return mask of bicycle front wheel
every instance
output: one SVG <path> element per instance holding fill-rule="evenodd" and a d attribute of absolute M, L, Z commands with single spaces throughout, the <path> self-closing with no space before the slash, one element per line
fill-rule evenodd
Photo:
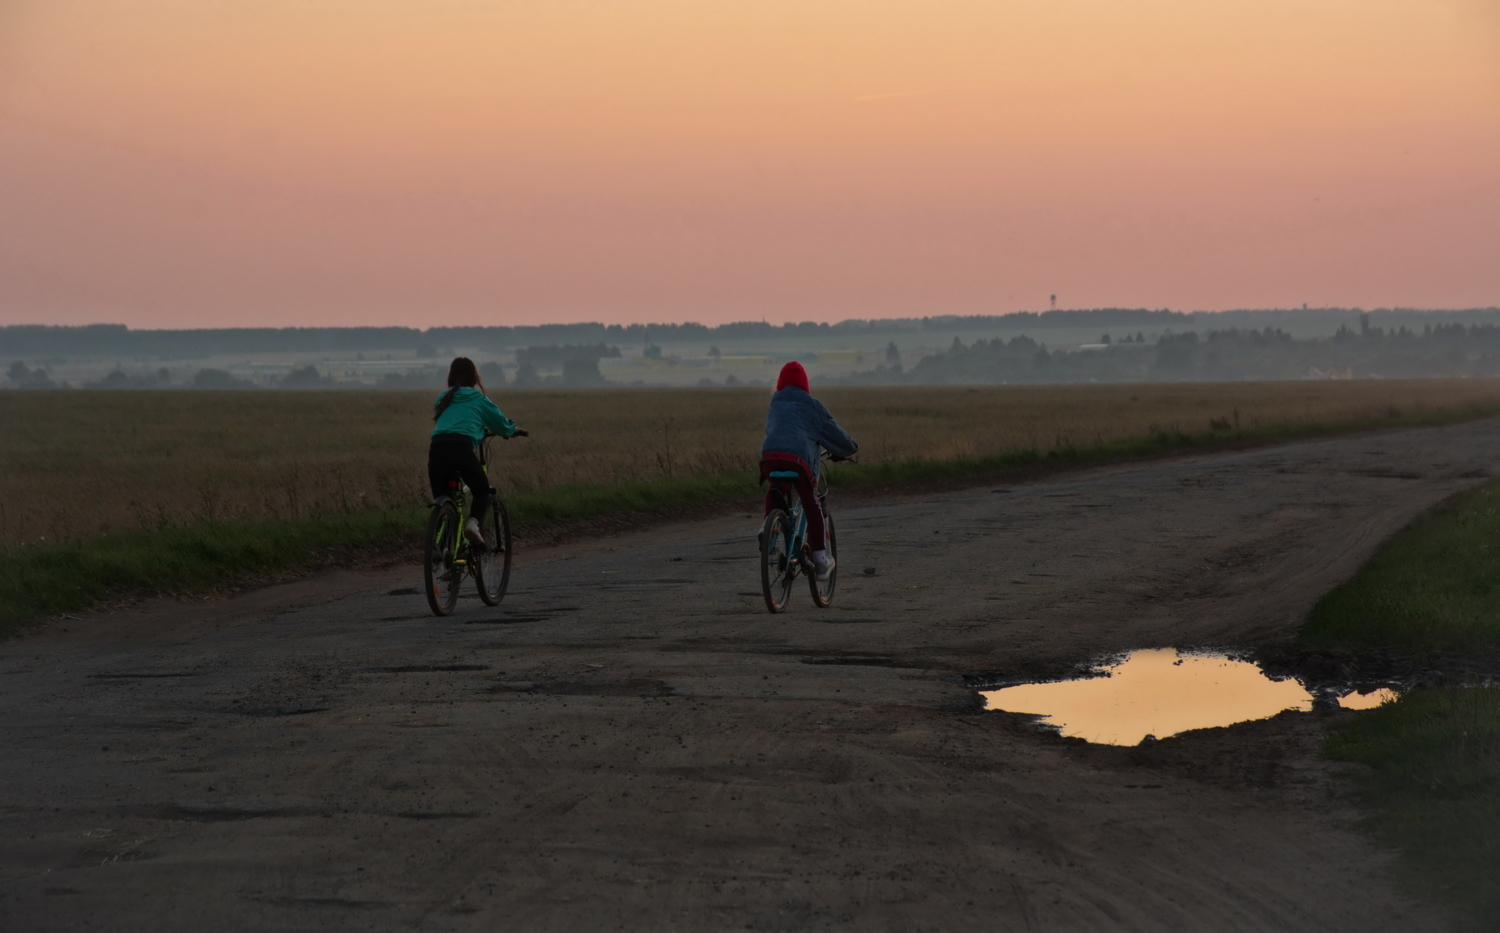
<path fill-rule="evenodd" d="M 433 507 L 426 532 L 424 547 L 424 572 L 426 596 L 431 610 L 439 617 L 451 614 L 456 604 L 462 575 L 455 563 L 455 556 L 458 540 L 458 512 L 451 500 L 444 500 Z"/>
<path fill-rule="evenodd" d="M 480 597 L 485 604 L 492 606 L 499 605 L 507 590 L 511 567 L 512 547 L 512 534 L 506 506 L 497 495 L 492 500 L 492 507 L 481 524 L 486 544 L 483 549 L 475 549 L 475 577 Z"/>
<path fill-rule="evenodd" d="M 828 555 L 835 559 L 835 565 L 826 582 L 820 584 L 814 572 L 809 572 L 807 578 L 809 582 L 813 601 L 820 608 L 826 608 L 831 605 L 837 576 L 837 566 L 836 562 L 837 552 L 834 519 L 824 510 L 825 528 L 825 545 Z"/>
<path fill-rule="evenodd" d="M 796 572 L 796 564 L 792 550 L 793 525 L 790 517 L 784 510 L 776 509 L 766 518 L 760 536 L 760 569 L 764 600 L 769 611 L 774 614 L 783 612 L 787 604 Z"/>

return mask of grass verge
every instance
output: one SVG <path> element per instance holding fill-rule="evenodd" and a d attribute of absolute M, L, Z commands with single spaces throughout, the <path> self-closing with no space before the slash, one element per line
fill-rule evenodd
<path fill-rule="evenodd" d="M 1500 483 L 1489 482 L 1452 498 L 1415 520 L 1384 545 L 1357 575 L 1320 599 L 1297 639 L 1308 648 L 1332 647 L 1423 654 L 1450 652 L 1471 655 L 1500 655 Z"/>
<path fill-rule="evenodd" d="M 1480 686 L 1416 691 L 1337 725 L 1326 746 L 1331 757 L 1367 766 L 1357 780 L 1359 798 L 1367 810 L 1366 827 L 1398 851 L 1397 876 L 1415 893 L 1462 909 L 1477 929 L 1500 929 L 1500 884 L 1496 884 L 1496 867 L 1500 865 L 1500 687 Z M 1500 661 L 1500 482 L 1489 482 L 1452 498 L 1422 516 L 1387 542 L 1355 577 L 1322 598 L 1297 639 L 1303 647 L 1432 656 L 1446 654 Z"/>
<path fill-rule="evenodd" d="M 0 636 L 11 634 L 37 618 L 85 609 L 109 598 L 166 593 L 208 592 L 326 566 L 344 555 L 365 551 L 414 554 L 426 509 L 374 510 L 293 521 L 172 525 L 83 540 L 0 549 Z M 1262 425 L 1243 431 L 1220 430 L 1196 433 L 1160 430 L 1144 436 L 1041 451 L 1028 448 L 992 457 L 900 460 L 832 466 L 830 476 L 836 485 L 878 491 L 990 481 L 1029 476 L 1052 470 L 1150 458 L 1183 452 L 1233 448 L 1374 429 L 1445 424 L 1497 414 L 1488 406 L 1424 412 L 1353 421 Z M 600 485 L 556 486 L 506 499 L 515 523 L 523 536 L 536 536 L 550 527 L 608 516 L 619 520 L 612 527 L 628 526 L 630 518 L 681 515 L 688 508 L 745 503 L 759 497 L 751 472 L 667 477 L 651 481 Z"/>
<path fill-rule="evenodd" d="M 1327 749 L 1334 758 L 1368 766 L 1359 786 L 1360 797 L 1370 814 L 1363 823 L 1382 841 L 1398 849 L 1397 875 L 1413 893 L 1462 909 L 1475 929 L 1500 930 L 1500 885 L 1495 882 L 1500 859 L 1500 688 L 1484 687 L 1415 692 L 1357 716 L 1340 726 L 1330 738 Z"/>
<path fill-rule="evenodd" d="M 15 633 L 35 619 L 85 609 L 114 597 L 215 592 L 372 556 L 417 558 L 428 510 L 419 508 L 368 511 L 279 522 L 230 522 L 171 525 L 78 541 L 0 548 L 0 636 Z M 524 534 L 568 521 L 602 516 L 652 515 L 686 506 L 746 500 L 756 494 L 754 475 L 692 476 L 613 486 L 560 486 L 506 500 L 515 526 Z"/>
<path fill-rule="evenodd" d="M 409 535 L 422 518 L 413 510 L 361 513 L 344 517 L 261 523 L 227 523 L 174 526 L 99 537 L 85 541 L 0 549 L 0 634 L 12 633 L 34 618 L 87 608 L 113 596 L 209 592 L 326 564 L 335 553 L 364 550 Z"/>

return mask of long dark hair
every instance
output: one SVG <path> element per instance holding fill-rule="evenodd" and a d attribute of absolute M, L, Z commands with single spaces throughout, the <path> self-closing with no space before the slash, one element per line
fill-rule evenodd
<path fill-rule="evenodd" d="M 451 404 L 454 397 L 459 388 L 468 387 L 477 387 L 483 394 L 485 390 L 477 368 L 473 361 L 467 357 L 457 357 L 452 361 L 447 378 L 448 389 L 436 403 L 433 418 L 435 422 Z"/>

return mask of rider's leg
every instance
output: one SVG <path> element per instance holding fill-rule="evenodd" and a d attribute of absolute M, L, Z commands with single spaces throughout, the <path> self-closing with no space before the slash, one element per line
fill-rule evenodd
<path fill-rule="evenodd" d="M 488 515 L 490 504 L 489 482 L 472 448 L 465 448 L 458 464 L 459 473 L 471 493 L 471 506 L 464 530 L 466 536 L 474 547 L 486 547 L 484 528 L 489 524 L 483 521 Z"/>
<path fill-rule="evenodd" d="M 472 497 L 470 516 L 476 520 L 484 515 L 490 504 L 489 481 L 480 464 L 472 446 L 464 440 L 436 440 L 430 445 L 429 462 L 429 478 L 435 498 L 442 495 L 453 495 L 456 491 L 447 485 L 455 474 L 469 487 Z"/>
<path fill-rule="evenodd" d="M 455 465 L 458 473 L 471 492 L 472 499 L 470 516 L 475 519 L 479 519 L 486 515 L 490 504 L 491 496 L 489 491 L 490 483 L 472 448 L 464 448 Z"/>
<path fill-rule="evenodd" d="M 761 473 L 763 481 L 770 470 L 794 470 L 799 474 L 797 480 L 793 483 L 807 519 L 808 544 L 819 564 L 825 563 L 817 558 L 825 557 L 825 527 L 821 505 L 816 494 L 816 483 L 801 469 L 781 460 L 762 460 Z M 786 507 L 781 491 L 786 487 L 773 484 L 766 497 L 765 504 L 765 514 L 769 514 L 773 509 Z"/>
<path fill-rule="evenodd" d="M 833 570 L 834 558 L 826 552 L 826 538 L 825 521 L 820 502 L 816 493 L 816 484 L 809 478 L 803 474 L 796 482 L 797 492 L 803 504 L 803 510 L 807 520 L 808 545 L 814 565 L 813 570 L 818 582 L 827 582 Z"/>
<path fill-rule="evenodd" d="M 451 453 L 451 445 L 435 441 L 429 445 L 428 474 L 433 499 L 453 493 L 448 485 L 449 479 L 457 472 Z"/>
<path fill-rule="evenodd" d="M 795 485 L 807 519 L 809 548 L 815 553 L 825 550 L 825 529 L 823 515 L 814 484 L 805 476 L 799 476 Z"/>

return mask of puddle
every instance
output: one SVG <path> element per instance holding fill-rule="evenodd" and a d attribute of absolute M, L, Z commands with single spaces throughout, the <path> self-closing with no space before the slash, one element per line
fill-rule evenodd
<path fill-rule="evenodd" d="M 1360 710 L 1375 708 L 1383 703 L 1397 699 L 1398 695 L 1394 689 L 1388 688 L 1379 688 L 1365 693 L 1355 692 L 1339 698 L 1337 702 L 1343 709 Z"/>
<path fill-rule="evenodd" d="M 1122 660 L 1101 670 L 1104 676 L 1058 682 L 1025 684 L 981 692 L 987 709 L 1038 715 L 1042 723 L 1056 728 L 1063 735 L 1102 744 L 1134 746 L 1150 735 L 1158 739 L 1195 729 L 1226 726 L 1240 722 L 1268 718 L 1286 710 L 1311 711 L 1314 695 L 1293 677 L 1273 681 L 1257 665 L 1220 654 L 1181 653 L 1174 649 L 1149 649 L 1132 652 Z M 1348 709 L 1367 709 L 1395 696 L 1388 688 L 1349 694 L 1337 701 Z"/>

